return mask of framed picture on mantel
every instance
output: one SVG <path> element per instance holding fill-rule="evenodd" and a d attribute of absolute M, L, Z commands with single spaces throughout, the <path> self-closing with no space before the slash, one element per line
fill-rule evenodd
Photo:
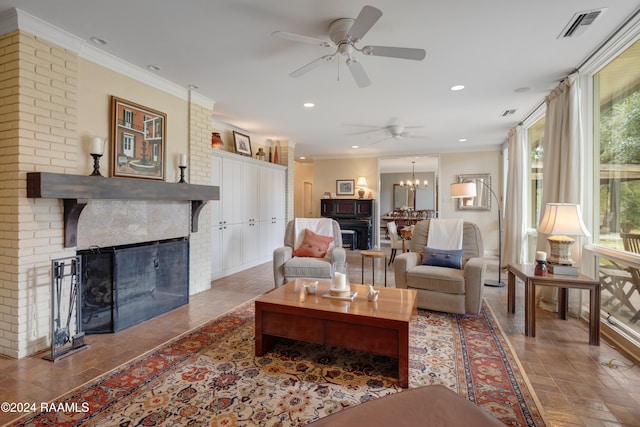
<path fill-rule="evenodd" d="M 123 177 L 162 180 L 165 178 L 166 128 L 166 114 L 116 97 L 111 96 L 111 168 L 113 177 Z"/>

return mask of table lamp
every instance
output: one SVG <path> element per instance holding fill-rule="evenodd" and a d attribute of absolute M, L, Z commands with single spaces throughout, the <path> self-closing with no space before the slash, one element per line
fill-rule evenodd
<path fill-rule="evenodd" d="M 576 204 L 560 203 L 546 203 L 545 210 L 537 230 L 539 233 L 549 235 L 547 239 L 550 249 L 550 253 L 547 259 L 548 263 L 562 265 L 573 265 L 574 261 L 570 258 L 571 247 L 576 240 L 568 236 L 591 236 L 582 220 L 580 210 L 580 205 Z"/>
<path fill-rule="evenodd" d="M 367 180 L 366 182 L 366 177 L 362 176 L 358 178 L 356 183 L 356 187 L 359 187 L 358 192 L 359 198 L 362 199 L 364 198 L 365 191 L 364 189 L 368 187 Z"/>

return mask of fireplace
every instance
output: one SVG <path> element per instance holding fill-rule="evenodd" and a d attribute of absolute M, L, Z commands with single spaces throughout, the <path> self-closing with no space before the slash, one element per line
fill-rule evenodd
<path fill-rule="evenodd" d="M 95 248 L 77 251 L 82 258 L 82 320 L 84 333 L 103 333 L 116 332 L 137 324 L 188 303 L 189 299 L 189 242 L 187 238 L 181 238 L 104 248 Z"/>

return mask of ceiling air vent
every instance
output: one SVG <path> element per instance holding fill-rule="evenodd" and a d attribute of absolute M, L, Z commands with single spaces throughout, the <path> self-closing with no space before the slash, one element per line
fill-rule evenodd
<path fill-rule="evenodd" d="M 602 13 L 606 11 L 606 7 L 601 9 L 597 9 L 586 11 L 576 13 L 562 31 L 559 38 L 575 37 L 583 33 Z"/>
<path fill-rule="evenodd" d="M 515 114 L 516 110 L 517 109 L 507 109 L 509 110 L 505 110 L 499 115 L 502 117 L 507 117 L 512 115 Z"/>

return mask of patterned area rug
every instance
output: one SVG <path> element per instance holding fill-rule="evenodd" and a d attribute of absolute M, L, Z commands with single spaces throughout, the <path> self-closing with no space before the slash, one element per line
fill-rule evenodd
<path fill-rule="evenodd" d="M 56 402 L 54 407 L 62 410 L 34 415 L 13 424 L 35 426 L 73 426 L 80 425 L 113 426 L 293 426 L 303 425 L 347 407 L 403 390 L 397 386 L 397 360 L 340 348 L 283 340 L 262 358 L 254 356 L 254 305 L 252 301 L 228 313 L 97 380 L 73 392 Z M 420 310 L 410 329 L 410 387 L 442 383 L 509 426 L 545 426 L 538 404 L 514 355 L 486 305 L 479 316 L 451 315 Z"/>

